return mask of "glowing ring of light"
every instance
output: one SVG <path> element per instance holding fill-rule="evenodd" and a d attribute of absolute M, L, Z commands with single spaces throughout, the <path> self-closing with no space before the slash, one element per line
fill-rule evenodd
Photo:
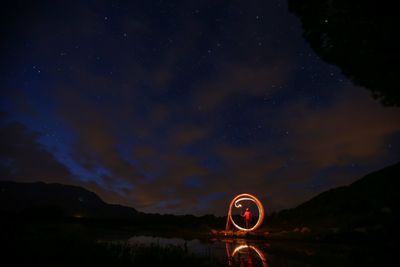
<path fill-rule="evenodd" d="M 228 225 L 229 221 L 238 229 L 243 231 L 248 232 L 255 230 L 262 224 L 264 217 L 264 209 L 260 201 L 254 196 L 250 194 L 242 193 L 244 194 L 240 194 L 234 198 L 230 204 L 227 221 L 227 231 L 228 229 Z M 236 224 L 232 218 L 231 209 L 232 211 L 232 207 L 234 204 L 236 208 L 242 207 L 242 205 L 237 203 L 244 200 L 249 200 L 254 202 L 257 206 L 259 213 L 258 219 L 256 224 L 251 228 L 244 228 Z"/>
<path fill-rule="evenodd" d="M 233 258 L 237 252 L 243 249 L 244 248 L 246 248 L 254 250 L 260 258 L 262 260 L 263 266 L 268 266 L 266 259 L 263 253 L 258 249 L 254 246 L 250 245 L 241 245 L 237 247 L 236 247 L 233 252 L 231 256 Z"/>

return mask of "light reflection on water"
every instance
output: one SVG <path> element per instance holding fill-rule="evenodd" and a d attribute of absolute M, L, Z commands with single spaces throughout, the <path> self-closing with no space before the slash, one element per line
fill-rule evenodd
<path fill-rule="evenodd" d="M 171 245 L 183 247 L 188 250 L 188 252 L 203 256 L 214 256 L 220 258 L 221 256 L 225 256 L 225 248 L 224 243 L 220 242 L 214 242 L 204 243 L 197 239 L 187 240 L 180 238 L 171 238 L 148 236 L 133 236 L 127 240 L 128 243 L 133 244 L 140 244 L 149 245 L 153 244 L 161 246 L 166 246 Z"/>
<path fill-rule="evenodd" d="M 244 240 L 235 240 L 234 242 L 231 240 L 221 241 L 203 242 L 197 239 L 190 240 L 186 240 L 179 238 L 170 238 L 146 236 L 133 236 L 126 241 L 130 244 L 138 244 L 164 246 L 173 245 L 183 247 L 188 250 L 188 252 L 204 256 L 212 256 L 223 260 L 227 260 L 229 266 L 261 266 L 266 267 L 268 266 L 266 257 L 260 245 L 253 242 L 247 242 Z"/>
<path fill-rule="evenodd" d="M 284 241 L 270 243 L 264 240 L 229 239 L 219 240 L 214 239 L 210 240 L 201 240 L 197 239 L 187 240 L 180 238 L 171 238 L 140 235 L 121 239 L 104 240 L 104 241 L 121 242 L 126 242 L 132 244 L 166 246 L 172 245 L 181 247 L 189 252 L 202 256 L 213 257 L 226 262 L 230 266 L 274 267 L 287 266 L 364 266 L 393 266 L 390 259 L 385 251 L 377 251 L 375 247 L 355 245 L 316 243 L 290 242 Z"/>
<path fill-rule="evenodd" d="M 240 244 L 234 244 L 233 246 L 227 242 L 225 243 L 226 247 L 227 257 L 229 266 L 259 266 L 268 267 L 267 259 L 262 251 L 254 244 L 244 243 Z"/>

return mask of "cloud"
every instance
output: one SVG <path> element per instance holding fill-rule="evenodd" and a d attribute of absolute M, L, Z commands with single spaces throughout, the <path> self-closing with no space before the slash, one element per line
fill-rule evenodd
<path fill-rule="evenodd" d="M 133 155 L 135 158 L 144 159 L 149 158 L 156 154 L 156 150 L 151 146 L 147 145 L 137 145 L 139 146 L 135 146 Z"/>
<path fill-rule="evenodd" d="M 13 18 L 13 25 L 5 29 L 12 43 L 7 48 L 15 75 L 22 83 L 11 82 L 6 95 L 8 105 L 13 103 L 20 114 L 34 116 L 36 126 L 43 122 L 52 125 L 54 119 L 72 135 L 64 144 L 69 150 L 61 151 L 92 176 L 87 183 L 85 177 L 76 177 L 77 169 L 69 169 L 54 157 L 54 151 L 36 142 L 43 134 L 29 131 L 22 123 L 1 128 L 3 153 L 2 177 L 23 181 L 43 180 L 81 185 L 97 193 L 106 201 L 130 206 L 150 212 L 205 213 L 225 214 L 227 206 L 236 193 L 250 192 L 262 199 L 269 210 L 291 207 L 319 192 L 311 187 L 315 180 L 329 178 L 329 186 L 341 185 L 352 179 L 343 169 L 352 162 L 365 163 L 377 161 L 387 153 L 383 148 L 387 137 L 399 131 L 399 111 L 392 109 L 384 109 L 356 88 L 335 88 L 336 92 L 347 91 L 332 99 L 332 104 L 313 107 L 302 98 L 309 96 L 307 87 L 317 85 L 305 82 L 310 76 L 315 78 L 327 68 L 316 63 L 313 54 L 296 62 L 307 49 L 292 28 L 301 27 L 290 14 L 267 1 L 264 7 L 245 3 L 210 1 L 198 5 L 188 1 L 170 10 L 161 3 L 159 8 L 129 2 L 117 18 L 109 14 L 104 18 L 105 2 L 97 5 L 95 10 L 84 2 L 74 5 L 64 4 L 49 16 L 45 13 L 54 3 L 29 6 L 30 11 L 22 10 L 24 17 Z M 39 77 L 20 70 L 29 69 L 30 64 L 38 64 L 43 70 Z M 368 169 L 364 168 L 351 174 L 353 180 Z M 309 67 L 293 75 L 293 70 L 309 63 Z M 316 95 L 326 97 L 326 88 L 314 88 L 323 90 Z M 216 168 L 207 166 L 206 161 L 215 162 Z M 165 9 L 176 13 L 156 14 Z M 22 61 L 15 60 L 11 55 L 19 55 Z M 275 101 L 262 101 L 266 95 Z M 52 104 L 45 107 L 43 99 Z M 238 144 L 232 138 L 244 140 Z M 9 93 L 14 90 L 27 93 Z M 244 5 L 249 12 L 242 12 Z"/>
<path fill-rule="evenodd" d="M 290 111 L 294 116 L 287 118 L 289 122 L 289 130 L 291 137 L 287 139 L 287 144 L 294 154 L 293 156 L 300 161 L 309 163 L 319 167 L 323 168 L 335 165 L 343 166 L 352 162 L 366 159 L 370 157 L 377 158 L 381 157 L 385 153 L 384 145 L 387 137 L 392 134 L 400 131 L 400 111 L 395 108 L 384 108 L 359 88 L 349 88 L 346 92 L 336 97 L 333 102 L 332 106 L 328 108 L 322 108 L 317 111 L 309 107 L 304 103 L 296 105 Z M 355 97 L 352 95 L 361 95 L 361 97 Z"/>
<path fill-rule="evenodd" d="M 44 146 L 38 143 L 37 140 L 41 135 L 40 133 L 28 130 L 26 126 L 17 122 L 4 125 L 0 130 L 1 150 L 0 157 L 2 158 L 1 171 L 1 179 L 6 180 L 12 180 L 24 182 L 40 180 L 47 182 L 59 182 L 61 183 L 70 181 L 73 177 L 73 176 L 69 169 L 58 161 L 55 158 L 51 153 L 46 150 Z"/>
<path fill-rule="evenodd" d="M 202 139 L 206 137 L 208 132 L 204 127 L 198 126 L 194 124 L 182 124 L 174 128 L 169 131 L 169 137 L 172 141 L 174 145 L 186 145 L 190 144 L 195 141 L 198 140 Z"/>
<path fill-rule="evenodd" d="M 225 66 L 220 69 L 217 76 L 209 81 L 199 85 L 198 92 L 196 99 L 197 105 L 208 110 L 212 110 L 221 105 L 231 97 L 237 95 L 255 96 L 276 93 L 281 85 L 288 79 L 290 71 L 289 62 L 281 61 L 266 65 L 254 66 L 247 66 L 243 64 L 239 65 L 234 64 Z"/>

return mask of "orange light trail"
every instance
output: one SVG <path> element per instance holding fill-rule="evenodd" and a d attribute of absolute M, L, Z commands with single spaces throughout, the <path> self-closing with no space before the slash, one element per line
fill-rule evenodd
<path fill-rule="evenodd" d="M 234 198 L 230 204 L 229 208 L 227 221 L 226 226 L 226 230 L 229 230 L 229 222 L 230 222 L 238 229 L 242 231 L 249 232 L 255 230 L 262 224 L 264 217 L 264 209 L 260 201 L 254 196 L 250 194 L 245 193 L 241 194 L 240 194 Z M 242 207 L 242 205 L 237 203 L 244 200 L 249 200 L 254 202 L 257 206 L 259 213 L 259 214 L 257 222 L 253 227 L 249 228 L 244 228 L 236 224 L 232 218 L 232 209 L 233 205 L 237 208 Z"/>
<path fill-rule="evenodd" d="M 225 243 L 228 260 L 228 264 L 229 266 L 233 266 L 233 259 L 236 253 L 245 248 L 250 249 L 255 251 L 258 256 L 261 260 L 263 265 L 263 267 L 268 267 L 267 259 L 266 258 L 263 252 L 254 245 L 244 244 L 240 244 L 236 246 L 232 253 L 230 252 L 229 245 L 228 243 Z"/>
<path fill-rule="evenodd" d="M 252 245 L 241 245 L 237 247 L 236 247 L 233 252 L 231 256 L 233 258 L 236 253 L 241 250 L 245 248 L 251 249 L 255 251 L 262 261 L 264 267 L 268 267 L 267 261 L 264 255 L 259 249 Z"/>

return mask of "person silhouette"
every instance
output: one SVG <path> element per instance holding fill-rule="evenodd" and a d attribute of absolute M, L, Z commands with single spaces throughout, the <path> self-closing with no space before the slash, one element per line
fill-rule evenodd
<path fill-rule="evenodd" d="M 246 210 L 244 214 L 240 216 L 244 217 L 245 221 L 246 228 L 249 228 L 250 223 L 252 219 L 252 215 L 250 211 L 249 212 L 249 208 L 246 208 Z"/>
<path fill-rule="evenodd" d="M 251 257 L 251 253 L 249 252 L 251 252 L 249 246 L 248 249 L 248 262 L 247 262 L 249 267 L 253 267 L 253 262 Z"/>

